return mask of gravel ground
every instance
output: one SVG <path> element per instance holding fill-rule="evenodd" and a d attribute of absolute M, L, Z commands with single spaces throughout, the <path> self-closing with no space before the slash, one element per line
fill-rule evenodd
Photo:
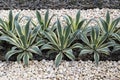
<path fill-rule="evenodd" d="M 107 8 L 99 9 L 97 8 L 95 9 L 81 10 L 81 18 L 88 19 L 88 20 L 93 18 L 98 19 L 99 17 L 104 18 L 105 18 L 106 12 L 109 11 L 110 12 L 110 16 L 114 19 L 120 17 L 120 9 L 105 9 Z M 64 14 L 68 14 L 74 18 L 75 18 L 75 16 L 79 9 L 61 9 L 59 10 L 51 9 L 49 10 L 50 16 L 54 14 L 57 16 L 54 16 L 52 20 L 52 24 L 56 21 L 57 17 L 62 21 L 60 22 L 63 22 L 64 24 L 65 20 L 63 17 L 64 16 L 66 15 Z M 13 14 L 16 15 L 19 11 L 20 13 L 20 17 L 24 16 L 28 16 L 31 17 L 34 22 L 37 22 L 35 11 L 36 10 L 13 10 Z M 0 10 L 0 18 L 2 18 L 6 20 L 7 18 L 8 20 L 8 16 L 9 10 Z M 46 9 L 41 9 L 40 12 L 42 16 L 43 18 L 46 11 Z M 25 22 L 24 19 L 21 23 L 22 24 L 26 23 Z M 95 24 L 93 23 L 95 22 L 91 23 L 91 24 Z"/>
<path fill-rule="evenodd" d="M 116 62 L 114 61 L 100 61 L 99 66 L 97 67 L 94 62 L 90 61 L 68 61 L 62 61 L 61 65 L 59 67 L 55 68 L 54 63 L 53 61 L 49 61 L 43 60 L 39 62 L 37 61 L 32 61 L 28 67 L 23 67 L 23 65 L 16 62 L 10 62 L 9 64 L 5 62 L 0 62 L 0 80 L 120 80 L 120 61 Z"/>
<path fill-rule="evenodd" d="M 31 61 L 29 66 L 27 67 L 23 67 L 23 65 L 16 62 L 12 62 L 8 63 L 4 62 L 0 62 L 0 80 L 120 80 L 120 61 L 117 62 L 113 61 L 100 61 L 99 65 L 97 68 L 94 63 L 95 62 L 87 61 L 73 61 L 75 62 L 69 61 L 62 61 L 61 65 L 59 67 L 55 68 L 54 63 L 53 61 L 49 61 L 44 60 L 40 61 Z M 111 16 L 113 19 L 119 17 L 120 17 L 120 10 L 118 9 L 90 9 L 88 10 L 81 10 L 81 17 L 89 19 L 94 18 L 98 19 L 100 17 L 105 18 L 105 14 L 107 10 L 110 11 L 111 15 Z M 78 10 L 79 9 L 69 9 L 71 10 L 66 9 L 62 9 L 60 10 L 50 10 L 50 15 L 55 14 L 61 19 L 60 20 L 64 23 L 63 15 L 68 14 L 71 16 L 75 17 L 75 15 Z M 19 13 L 17 12 L 21 11 L 21 15 L 19 16 L 28 16 L 32 18 L 34 22 L 35 20 L 36 22 L 35 11 L 31 10 L 13 10 L 14 14 Z M 0 10 L 0 18 L 7 19 L 8 13 L 10 11 L 6 10 Z M 40 10 L 40 11 L 43 16 L 46 10 L 42 10 L 44 9 Z M 52 24 L 56 19 L 56 17 L 54 17 L 52 21 Z M 20 23 L 23 24 L 24 24 L 24 20 Z M 95 23 L 91 23 L 91 25 L 93 24 Z"/>

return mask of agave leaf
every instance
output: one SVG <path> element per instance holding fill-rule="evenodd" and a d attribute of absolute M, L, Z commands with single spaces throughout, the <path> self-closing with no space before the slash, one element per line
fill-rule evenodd
<path fill-rule="evenodd" d="M 90 46 L 89 43 L 90 43 L 86 35 L 84 34 L 85 33 L 81 34 L 81 40 L 89 46 Z"/>
<path fill-rule="evenodd" d="M 93 50 L 87 49 L 83 49 L 83 51 L 82 49 L 79 55 L 79 56 L 84 54 L 88 54 L 89 52 L 89 54 L 93 53 Z"/>
<path fill-rule="evenodd" d="M 54 50 L 49 50 L 47 53 L 48 58 L 50 54 L 55 53 L 57 52 Z"/>
<path fill-rule="evenodd" d="M 67 47 L 70 47 L 73 41 L 75 40 L 77 32 L 76 32 L 72 35 L 71 36 L 68 40 L 67 45 Z"/>
<path fill-rule="evenodd" d="M 33 46 L 27 49 L 27 51 L 40 55 L 41 53 L 42 55 L 42 53 L 38 47 L 39 46 Z"/>
<path fill-rule="evenodd" d="M 112 51 L 113 52 L 120 50 L 120 44 L 118 44 L 116 43 Z"/>
<path fill-rule="evenodd" d="M 106 21 L 108 25 L 110 22 L 110 15 L 108 10 L 107 12 L 106 17 Z"/>
<path fill-rule="evenodd" d="M 80 18 L 80 9 L 77 13 L 76 18 L 76 25 L 78 25 Z"/>
<path fill-rule="evenodd" d="M 104 21 L 101 17 L 100 19 L 101 23 L 106 33 L 107 32 L 108 34 L 108 25 L 105 20 Z"/>
<path fill-rule="evenodd" d="M 20 63 L 20 61 L 22 58 L 24 54 L 22 53 L 18 55 L 17 58 L 17 62 Z"/>
<path fill-rule="evenodd" d="M 119 36 L 118 34 L 115 38 L 115 40 L 113 40 L 110 42 L 108 43 L 112 43 L 109 45 L 113 46 L 113 51 L 112 49 L 113 54 L 114 52 L 120 50 L 120 46 L 119 41 L 120 41 Z M 117 37 L 118 37 L 118 38 L 117 39 Z"/>
<path fill-rule="evenodd" d="M 98 40 L 97 46 L 103 44 L 107 38 L 108 36 L 107 32 L 106 34 L 103 34 L 103 36 L 101 36 Z"/>
<path fill-rule="evenodd" d="M 65 31 L 64 35 L 65 33 L 65 39 L 67 42 L 66 38 L 67 40 L 68 38 L 71 33 L 71 26 L 67 26 L 67 28 L 63 31 Z"/>
<path fill-rule="evenodd" d="M 26 40 L 28 40 L 30 28 L 30 21 L 32 20 L 29 20 L 25 26 L 25 29 L 24 29 Z"/>
<path fill-rule="evenodd" d="M 59 20 L 57 20 L 57 24 L 58 28 L 57 30 L 59 34 L 58 36 L 59 36 L 62 41 L 61 35 L 62 37 L 62 28 Z"/>
<path fill-rule="evenodd" d="M 81 32 L 86 32 L 86 33 L 91 31 L 91 27 L 88 27 L 89 24 L 93 21 L 97 23 L 97 25 L 100 25 L 98 21 L 94 19 L 90 19 L 90 20 L 87 21 L 88 20 L 85 20 L 86 22 L 86 23 L 83 27 L 83 31 Z M 84 18 L 83 20 L 84 21 Z M 85 22 L 84 22 L 84 23 L 85 23 Z"/>
<path fill-rule="evenodd" d="M 63 48 L 66 48 L 68 44 L 68 42 L 70 38 L 69 39 L 71 32 L 71 26 L 66 26 L 68 27 L 64 28 L 64 32 L 63 35 L 64 35 L 63 39 L 64 37 L 63 42 L 61 45 L 63 45 Z"/>
<path fill-rule="evenodd" d="M 8 26 L 9 30 L 13 30 L 12 29 L 13 24 L 12 26 L 13 23 L 13 17 L 12 10 L 10 10 L 9 15 L 9 28 Z"/>
<path fill-rule="evenodd" d="M 39 12 L 37 10 L 36 12 L 37 19 L 39 23 L 40 25 L 41 23 L 41 16 Z"/>
<path fill-rule="evenodd" d="M 77 48 L 81 48 L 82 50 L 83 46 L 81 43 L 77 43 L 73 44 L 70 48 L 72 49 Z"/>
<path fill-rule="evenodd" d="M 21 41 L 22 46 L 21 47 L 27 48 L 28 47 L 27 42 L 25 35 L 21 35 L 19 40 Z"/>
<path fill-rule="evenodd" d="M 37 36 L 38 32 L 40 29 L 39 27 L 36 27 L 32 30 L 30 30 L 29 35 L 28 39 L 29 38 L 28 42 L 29 40 L 28 44 L 33 45 L 34 42 Z"/>
<path fill-rule="evenodd" d="M 46 28 L 47 27 L 48 28 L 52 19 L 55 15 L 52 15 L 49 20 L 48 20 Z"/>
<path fill-rule="evenodd" d="M 22 35 L 23 35 L 21 28 L 18 22 L 16 20 L 15 23 L 16 31 L 19 37 Z"/>
<path fill-rule="evenodd" d="M 115 33 L 111 35 L 115 37 L 115 40 L 116 38 L 119 42 L 120 40 L 120 35 L 116 33 Z"/>
<path fill-rule="evenodd" d="M 91 35 L 91 39 L 92 43 L 95 42 L 95 36 L 96 34 L 94 28 L 92 28 Z"/>
<path fill-rule="evenodd" d="M 61 45 L 60 44 L 62 51 L 64 48 L 64 40 L 65 42 L 64 38 L 65 39 L 63 35 L 62 35 L 60 39 Z"/>
<path fill-rule="evenodd" d="M 94 58 L 96 65 L 98 65 L 99 59 L 100 58 L 98 53 L 95 52 L 94 54 Z"/>
<path fill-rule="evenodd" d="M 64 53 L 69 59 L 74 60 L 75 59 L 75 55 L 74 57 L 72 49 L 67 49 L 63 51 L 66 53 Z"/>
<path fill-rule="evenodd" d="M 16 36 L 13 32 L 7 31 L 8 32 L 4 31 L 2 32 L 5 33 L 5 36 L 9 37 L 13 39 L 20 45 L 20 44 L 17 37 Z M 2 35 L 4 36 L 4 34 Z"/>
<path fill-rule="evenodd" d="M 49 34 L 51 34 L 51 39 L 54 41 L 51 41 L 57 44 L 58 43 L 58 39 L 56 34 L 54 33 L 56 32 L 50 31 Z"/>
<path fill-rule="evenodd" d="M 3 20 L 0 18 L 0 25 L 4 31 L 5 29 L 6 31 L 6 27 Z"/>
<path fill-rule="evenodd" d="M 30 51 L 28 54 L 29 55 L 29 59 L 33 59 L 33 55 Z"/>
<path fill-rule="evenodd" d="M 8 36 L 13 38 L 13 39 L 17 40 L 17 39 L 16 35 L 12 32 L 8 31 L 6 32 L 7 31 L 3 32 L 7 35 L 4 36 Z"/>
<path fill-rule="evenodd" d="M 96 50 L 100 53 L 103 53 L 107 55 L 109 55 L 109 53 L 110 51 L 108 47 L 104 47 Z"/>
<path fill-rule="evenodd" d="M 9 23 L 5 21 L 4 22 L 5 26 L 3 26 L 7 29 L 4 30 L 8 31 L 11 31 L 9 27 Z"/>
<path fill-rule="evenodd" d="M 38 46 L 40 46 L 44 45 L 44 40 L 39 40 L 38 42 L 33 45 L 40 47 Z"/>
<path fill-rule="evenodd" d="M 83 19 L 83 21 L 82 19 L 78 25 L 78 29 L 80 29 L 83 25 L 85 23 L 86 19 Z"/>
<path fill-rule="evenodd" d="M 15 54 L 18 54 L 22 52 L 22 50 L 17 50 L 13 49 L 9 51 L 8 51 L 5 56 L 5 59 L 8 61 L 11 56 Z"/>
<path fill-rule="evenodd" d="M 40 27 L 35 27 L 32 32 L 33 35 L 39 34 L 38 33 L 40 29 Z"/>
<path fill-rule="evenodd" d="M 0 40 L 3 40 L 9 42 L 9 43 L 18 47 L 20 47 L 16 41 L 12 38 L 7 36 L 2 36 L 1 35 Z"/>
<path fill-rule="evenodd" d="M 92 43 L 91 41 L 91 43 L 97 44 L 99 37 L 100 34 L 98 33 L 100 32 L 98 26 L 95 27 L 94 25 L 94 29 L 92 26 L 91 36 L 90 34 L 91 38 Z"/>
<path fill-rule="evenodd" d="M 37 35 L 36 34 L 32 34 L 31 32 L 29 39 L 28 45 L 33 45 L 35 41 Z"/>
<path fill-rule="evenodd" d="M 97 27 L 95 27 L 95 37 L 96 41 L 95 39 L 95 44 L 96 44 L 98 40 L 97 40 L 99 37 L 100 33 L 100 29 L 97 25 Z"/>
<path fill-rule="evenodd" d="M 118 25 L 120 21 L 120 17 L 116 19 L 111 23 L 109 30 L 109 34 L 112 35 L 113 33 L 117 33 L 118 30 L 119 32 L 119 28 L 116 26 Z"/>
<path fill-rule="evenodd" d="M 71 25 L 72 23 L 70 22 L 73 22 L 72 17 L 70 17 L 70 16 L 66 14 L 66 16 L 64 16 L 64 17 L 66 21 L 67 25 Z"/>
<path fill-rule="evenodd" d="M 63 55 L 64 54 L 60 53 L 56 56 L 55 61 L 55 65 L 57 68 L 60 63 L 63 57 Z"/>
<path fill-rule="evenodd" d="M 44 44 L 41 48 L 41 50 L 48 49 L 55 49 L 56 50 L 54 47 L 48 44 Z"/>
<path fill-rule="evenodd" d="M 104 43 L 98 46 L 98 50 L 99 48 L 110 47 L 115 46 L 115 43 L 113 41 L 109 41 L 111 42 Z"/>
<path fill-rule="evenodd" d="M 15 16 L 14 20 L 15 21 L 13 22 L 18 21 L 20 13 L 19 13 Z"/>
<path fill-rule="evenodd" d="M 113 21 L 113 23 L 116 22 L 115 27 L 120 21 L 120 17 L 119 17 Z"/>
<path fill-rule="evenodd" d="M 37 27 L 36 23 L 32 21 L 31 22 L 34 27 Z"/>
<path fill-rule="evenodd" d="M 53 40 L 57 37 L 54 35 L 52 36 L 52 35 L 46 32 L 45 31 L 45 35 L 48 40 L 53 44 L 57 46 L 56 40 Z M 54 36 L 54 39 L 53 37 Z"/>
<path fill-rule="evenodd" d="M 23 61 L 24 65 L 27 65 L 28 67 L 29 61 L 29 56 L 27 52 L 24 52 Z"/>
<path fill-rule="evenodd" d="M 48 18 L 49 20 L 49 10 L 47 10 L 45 14 L 45 20 L 44 18 L 45 22 L 44 25 L 45 23 L 45 28 L 47 28 Z"/>

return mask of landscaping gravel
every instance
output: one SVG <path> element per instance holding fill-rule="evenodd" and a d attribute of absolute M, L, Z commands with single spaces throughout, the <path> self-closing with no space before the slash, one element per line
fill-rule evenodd
<path fill-rule="evenodd" d="M 62 61 L 62 63 L 56 68 L 54 64 L 54 61 L 50 60 L 52 61 L 41 60 L 43 61 L 37 61 L 33 60 L 35 61 L 30 61 L 30 65 L 28 67 L 24 67 L 22 63 L 18 64 L 17 62 L 8 62 L 10 63 L 0 61 L 0 80 L 120 80 L 120 61 L 100 61 L 98 66 L 96 66 L 94 62 L 90 61 Z M 81 10 L 81 17 L 84 18 L 90 19 L 93 18 L 97 19 L 100 17 L 105 18 L 105 13 L 108 11 L 106 10 L 110 11 L 111 16 L 113 19 L 119 17 L 120 17 L 120 10 L 118 9 L 101 9 L 95 8 L 97 9 Z M 76 12 L 77 14 L 78 9 L 70 9 L 52 10 L 50 8 L 50 15 L 55 14 L 56 14 L 61 21 L 61 22 L 65 23 L 63 22 L 65 21 L 62 16 L 66 14 L 68 14 L 73 17 L 75 17 Z M 20 17 L 21 16 L 28 16 L 32 18 L 34 22 L 36 22 L 35 11 L 33 10 L 13 10 L 14 15 L 21 11 Z M 9 11 L 10 10 L 0 10 L 0 18 L 7 19 Z M 46 10 L 43 9 L 41 10 L 40 11 L 43 16 Z M 56 22 L 56 18 L 55 16 L 52 20 L 52 24 L 55 20 Z M 25 20 L 24 22 L 24 20 L 20 23 L 24 25 Z M 90 24 L 93 25 L 94 25 L 94 22 Z"/>
<path fill-rule="evenodd" d="M 101 9 L 96 8 L 96 9 L 81 10 L 80 9 L 81 13 L 81 18 L 90 20 L 91 19 L 93 18 L 98 19 L 99 17 L 104 18 L 105 18 L 106 12 L 109 11 L 110 12 L 110 16 L 114 19 L 120 17 L 120 9 L 109 9 L 105 8 Z M 74 19 L 75 17 L 75 16 L 79 9 L 62 9 L 58 10 L 54 9 L 49 9 L 50 16 L 52 16 L 54 14 L 57 16 L 54 16 L 52 20 L 52 24 L 56 21 L 57 17 L 61 20 L 62 24 L 63 22 L 64 24 L 65 20 L 63 16 L 65 16 L 67 14 L 73 17 Z M 20 17 L 27 16 L 31 17 L 34 22 L 36 23 L 37 21 L 36 17 L 35 10 L 13 10 L 14 17 L 19 11 L 20 13 Z M 7 19 L 8 19 L 9 10 L 0 10 L 0 18 L 2 18 L 6 20 Z M 46 11 L 46 9 L 43 9 L 39 10 L 42 16 L 43 18 Z M 22 24 L 26 23 L 25 22 L 24 19 L 21 23 Z M 92 24 L 91 22 L 91 25 L 95 23 L 94 21 Z"/>
<path fill-rule="evenodd" d="M 0 62 L 0 80 L 120 80 L 120 61 L 117 62 L 113 61 L 100 61 L 98 67 L 96 66 L 94 62 L 90 61 L 62 61 L 62 62 L 59 67 L 56 68 L 53 61 L 49 61 L 43 60 L 41 61 L 31 61 L 29 66 L 27 67 L 23 67 L 23 65 L 16 62 L 10 62 L 9 64 L 5 62 Z"/>

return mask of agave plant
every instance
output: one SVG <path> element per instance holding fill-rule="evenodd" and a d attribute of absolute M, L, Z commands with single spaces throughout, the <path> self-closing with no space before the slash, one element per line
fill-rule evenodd
<path fill-rule="evenodd" d="M 16 20 L 15 23 L 15 29 L 16 33 L 10 32 L 9 30 L 8 35 L 4 35 L 0 37 L 0 40 L 3 40 L 8 42 L 13 45 L 12 49 L 6 53 L 5 57 L 7 61 L 8 61 L 11 56 L 17 54 L 18 54 L 17 57 L 17 61 L 20 62 L 22 58 L 24 64 L 27 65 L 28 65 L 29 61 L 29 59 L 32 59 L 33 57 L 33 53 L 40 55 L 41 53 L 40 49 L 38 47 L 42 45 L 43 43 L 43 41 L 39 40 L 41 41 L 35 42 L 35 41 L 37 34 L 40 28 L 38 27 L 36 27 L 32 29 L 30 27 L 30 21 L 32 20 L 29 20 L 26 24 L 25 26 L 20 26 L 18 22 Z"/>
<path fill-rule="evenodd" d="M 82 34 L 81 37 L 82 42 L 83 40 L 84 46 L 82 50 L 81 49 L 80 55 L 85 54 L 89 54 L 87 53 L 91 54 L 94 54 L 94 59 L 97 65 L 98 65 L 99 59 L 99 57 L 100 59 L 99 54 L 103 53 L 108 55 L 110 51 L 109 48 L 109 47 L 113 45 L 109 44 L 111 43 L 105 42 L 107 38 L 107 34 L 105 34 L 101 35 L 99 27 L 95 27 L 91 29 L 93 30 L 90 32 L 90 36 L 89 37 L 85 34 Z"/>
<path fill-rule="evenodd" d="M 71 29 L 72 27 L 72 32 L 74 32 L 81 28 L 86 20 L 87 19 L 82 19 L 81 21 L 80 15 L 80 11 L 78 11 L 76 15 L 75 21 L 71 16 L 68 15 L 64 17 L 66 20 L 66 22 L 67 24 L 72 26 Z"/>
<path fill-rule="evenodd" d="M 60 63 L 63 57 L 66 56 L 71 60 L 74 60 L 75 58 L 75 57 L 72 50 L 74 48 L 80 48 L 81 46 L 81 44 L 79 43 L 73 43 L 75 44 L 71 43 L 74 41 L 76 34 L 77 33 L 73 33 L 72 35 L 70 26 L 62 27 L 61 26 L 59 19 L 57 22 L 57 28 L 55 32 L 51 31 L 47 32 L 45 32 L 45 35 L 48 40 L 48 43 L 42 46 L 41 48 L 42 50 L 47 49 L 48 50 L 49 48 L 48 54 L 49 52 L 49 54 L 54 52 L 58 54 L 57 55 L 55 59 L 55 64 L 57 67 Z"/>
<path fill-rule="evenodd" d="M 5 33 L 9 31 L 10 31 L 14 32 L 15 28 L 14 22 L 18 20 L 19 16 L 19 12 L 14 18 L 13 15 L 12 10 L 10 10 L 9 15 L 8 21 L 3 21 L 0 17 L 0 27 L 2 28 L 2 32 Z"/>
<path fill-rule="evenodd" d="M 101 26 L 102 32 L 102 33 L 107 34 L 108 34 L 108 38 L 114 37 L 112 36 L 115 34 L 120 33 L 120 27 L 118 27 L 118 25 L 120 21 L 120 17 L 114 20 L 111 19 L 110 16 L 109 12 L 107 10 L 106 19 L 107 20 L 105 20 L 101 18 L 100 19 Z"/>
<path fill-rule="evenodd" d="M 113 34 L 114 39 L 113 40 L 113 44 L 114 44 L 113 48 L 113 52 L 120 50 L 120 34 Z"/>
<path fill-rule="evenodd" d="M 56 15 L 52 15 L 49 19 L 49 10 L 47 10 L 45 14 L 44 19 L 43 18 L 39 12 L 40 11 L 36 11 L 36 14 L 37 20 L 39 24 L 39 25 L 33 23 L 34 26 L 39 26 L 41 28 L 39 32 L 39 36 L 43 36 L 45 30 L 46 31 L 50 29 L 50 25 L 52 18 Z"/>
<path fill-rule="evenodd" d="M 76 18 L 74 19 L 70 16 L 68 15 L 64 17 L 66 21 L 67 24 L 73 26 L 71 27 L 72 31 L 72 32 L 76 32 L 77 30 L 77 38 L 80 38 L 80 35 L 81 33 L 89 31 L 88 28 L 90 27 L 87 27 L 88 25 L 92 20 L 92 19 L 88 21 L 86 20 L 88 19 L 81 19 L 80 16 L 80 11 L 78 11 L 76 15 Z"/>

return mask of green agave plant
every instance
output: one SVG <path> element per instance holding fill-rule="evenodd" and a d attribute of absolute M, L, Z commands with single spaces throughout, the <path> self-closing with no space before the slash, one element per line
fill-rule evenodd
<path fill-rule="evenodd" d="M 120 34 L 113 34 L 114 37 L 113 44 L 115 44 L 113 47 L 113 52 L 120 50 Z"/>
<path fill-rule="evenodd" d="M 32 29 L 30 27 L 30 21 L 32 20 L 29 20 L 26 24 L 25 26 L 20 26 L 18 22 L 16 20 L 15 23 L 15 27 L 16 33 L 10 32 L 7 33 L 10 35 L 4 35 L 0 37 L 0 40 L 3 40 L 8 42 L 13 45 L 12 49 L 6 53 L 5 57 L 7 61 L 8 61 L 11 56 L 17 54 L 18 54 L 17 57 L 17 61 L 20 62 L 22 58 L 24 64 L 27 65 L 28 65 L 29 62 L 30 61 L 28 60 L 33 58 L 33 53 L 40 55 L 41 54 L 41 50 L 40 52 L 39 46 L 40 46 L 44 43 L 42 42 L 44 41 L 40 40 L 36 42 L 35 41 L 36 38 L 39 30 L 41 28 L 37 27 L 36 27 Z"/>
<path fill-rule="evenodd" d="M 60 23 L 58 19 L 57 23 L 57 27 L 56 32 L 50 31 L 49 32 L 45 32 L 45 35 L 48 40 L 49 40 L 47 44 L 43 45 L 41 48 L 42 50 L 47 49 L 49 49 L 48 53 L 50 54 L 51 53 L 56 52 L 57 54 L 56 58 L 55 59 L 55 63 L 56 67 L 59 65 L 63 57 L 66 56 L 70 59 L 73 60 L 75 59 L 75 57 L 73 53 L 72 49 L 76 48 L 80 48 L 81 46 L 81 44 L 80 43 L 76 43 L 72 44 L 73 40 L 74 41 L 76 34 L 77 33 L 71 33 L 71 29 L 70 26 L 63 27 L 62 28 Z"/>
<path fill-rule="evenodd" d="M 80 18 L 80 11 L 78 11 L 76 15 L 76 18 L 74 19 L 70 16 L 68 15 L 64 17 L 66 21 L 67 24 L 73 26 L 71 27 L 72 31 L 72 32 L 76 32 L 77 30 L 77 38 L 79 39 L 80 38 L 80 34 L 85 32 L 85 34 L 88 30 L 89 32 L 89 27 L 87 27 L 92 20 L 92 19 L 88 21 L 86 20 L 88 19 L 84 19 Z"/>
<path fill-rule="evenodd" d="M 14 26 L 15 21 L 17 21 L 19 17 L 19 12 L 14 18 L 13 15 L 12 10 L 10 10 L 9 15 L 8 21 L 5 21 L 0 18 L 0 26 L 2 29 L 2 31 L 4 34 L 8 32 L 9 31 L 10 31 L 14 32 L 15 28 L 15 24 Z"/>
<path fill-rule="evenodd" d="M 33 23 L 34 26 L 40 26 L 40 28 L 41 28 L 39 32 L 39 36 L 43 36 L 44 35 L 44 31 L 48 31 L 50 29 L 50 25 L 52 18 L 56 15 L 52 15 L 49 19 L 49 10 L 47 10 L 43 19 L 42 15 L 38 12 L 40 11 L 36 11 L 36 14 L 37 20 L 39 24 L 39 25 Z"/>
<path fill-rule="evenodd" d="M 86 20 L 87 19 L 82 19 L 81 21 L 80 15 L 80 11 L 78 11 L 77 15 L 76 13 L 76 18 L 74 19 L 70 16 L 68 15 L 64 17 L 66 20 L 66 22 L 67 24 L 72 26 L 71 29 L 72 27 L 72 32 L 74 32 L 81 28 L 85 22 Z"/>
<path fill-rule="evenodd" d="M 90 36 L 89 37 L 85 34 L 82 34 L 81 37 L 82 42 L 83 40 L 84 45 L 80 53 L 80 55 L 86 54 L 90 53 L 88 54 L 94 54 L 94 59 L 97 65 L 98 65 L 99 59 L 99 57 L 100 59 L 99 54 L 103 53 L 108 55 L 110 51 L 109 48 L 111 45 L 112 47 L 112 44 L 107 42 L 105 42 L 107 38 L 107 34 L 105 34 L 101 35 L 99 27 L 95 27 L 91 29 L 93 30 L 90 32 Z"/>
<path fill-rule="evenodd" d="M 120 33 L 120 27 L 118 27 L 118 25 L 120 21 L 120 17 L 114 20 L 111 20 L 109 12 L 107 10 L 106 19 L 107 20 L 105 20 L 101 18 L 100 17 L 101 29 L 102 29 L 102 33 L 107 34 L 108 34 L 108 38 L 114 37 L 112 36 L 115 34 Z"/>

